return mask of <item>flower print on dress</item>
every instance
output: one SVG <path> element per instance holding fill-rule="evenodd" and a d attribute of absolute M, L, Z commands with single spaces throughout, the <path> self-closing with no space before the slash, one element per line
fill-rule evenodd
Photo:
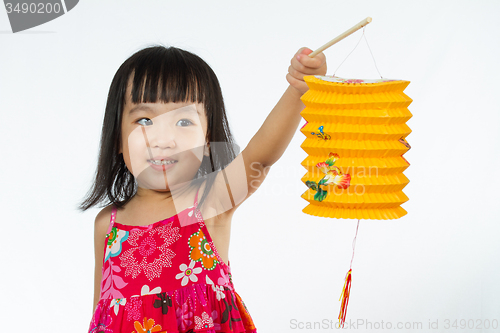
<path fill-rule="evenodd" d="M 122 243 L 127 239 L 129 235 L 128 231 L 121 230 L 113 226 L 111 231 L 108 235 L 108 240 L 106 246 L 106 250 L 105 257 L 104 261 L 107 261 L 111 257 L 117 256 L 121 253 L 122 247 Z"/>
<path fill-rule="evenodd" d="M 171 267 L 173 258 L 176 254 L 168 247 L 173 243 L 177 241 L 181 236 L 178 227 L 172 227 L 172 223 L 154 228 L 151 227 L 145 230 L 137 230 L 131 231 L 127 241 L 132 247 L 121 254 L 120 258 L 121 262 L 120 265 L 125 268 L 125 276 L 131 275 L 135 279 L 142 271 L 150 281 L 160 277 L 163 267 Z"/>
<path fill-rule="evenodd" d="M 154 308 L 162 308 L 162 314 L 164 315 L 168 314 L 168 308 L 173 306 L 172 305 L 172 300 L 170 296 L 171 295 L 166 294 L 166 292 L 162 292 L 164 293 L 159 293 L 155 295 L 159 298 L 155 299 L 153 304 Z"/>
<path fill-rule="evenodd" d="M 190 259 L 197 262 L 200 261 L 205 269 L 209 270 L 213 270 L 219 262 L 213 247 L 208 241 L 201 228 L 197 232 L 191 235 L 188 242 L 191 249 L 190 254 Z"/>
<path fill-rule="evenodd" d="M 189 311 L 189 307 L 187 303 L 187 302 L 181 306 L 176 308 L 177 325 L 180 329 L 184 331 L 185 330 L 194 322 L 192 320 L 193 316 L 193 312 Z"/>
<path fill-rule="evenodd" d="M 213 321 L 211 317 L 205 312 L 203 312 L 201 316 L 202 317 L 195 316 L 195 329 L 203 329 L 210 328 L 214 327 Z"/>
<path fill-rule="evenodd" d="M 109 313 L 110 307 L 109 307 L 103 303 L 100 303 L 95 310 L 93 318 L 90 325 L 89 332 L 96 332 L 113 333 L 113 331 L 108 328 L 112 323 L 112 319 Z"/>
<path fill-rule="evenodd" d="M 127 321 L 138 320 L 140 320 L 141 316 L 141 313 L 142 301 L 140 297 L 130 297 L 127 302 L 125 306 L 125 310 L 127 313 Z"/>
<path fill-rule="evenodd" d="M 161 287 L 157 287 L 151 290 L 150 289 L 148 285 L 144 285 L 141 289 L 141 296 L 155 294 L 157 294 L 161 292 Z"/>
<path fill-rule="evenodd" d="M 175 277 L 177 279 L 181 279 L 182 277 L 181 284 L 183 286 L 185 286 L 188 282 L 190 279 L 193 283 L 198 281 L 198 277 L 195 275 L 201 273 L 202 269 L 203 268 L 199 267 L 194 268 L 195 263 L 192 259 L 188 267 L 186 264 L 182 263 L 179 267 L 182 273 L 178 273 Z"/>
<path fill-rule="evenodd" d="M 121 304 L 122 306 L 126 304 L 126 298 L 118 298 L 116 299 L 111 300 L 110 305 L 110 307 L 114 307 L 114 311 L 115 315 L 118 315 L 119 307 Z"/>
<path fill-rule="evenodd" d="M 235 322 L 243 320 L 240 316 L 239 310 L 237 306 L 235 301 L 234 296 L 237 293 L 230 293 L 228 298 L 224 299 L 223 300 L 223 301 L 225 308 L 223 312 L 222 311 L 221 322 L 223 324 L 227 322 L 228 322 L 231 330 L 232 330 L 232 322 Z M 230 289 L 226 289 L 224 290 L 228 290 Z"/>
<path fill-rule="evenodd" d="M 208 275 L 206 277 L 206 283 L 209 285 L 211 285 L 212 289 L 216 294 L 216 297 L 219 302 L 222 298 L 225 298 L 224 287 L 219 285 L 216 286 L 212 280 L 210 279 Z"/>
<path fill-rule="evenodd" d="M 238 304 L 238 308 L 240 311 L 239 313 L 241 316 L 240 320 L 242 320 L 244 324 L 244 326 L 249 328 L 251 330 L 255 329 L 255 326 L 246 306 L 240 296 L 236 293 L 234 293 L 234 295 L 236 299 L 236 303 Z"/>
<path fill-rule="evenodd" d="M 114 274 L 122 272 L 119 266 L 111 264 L 111 261 L 106 261 L 103 266 L 102 273 L 102 282 L 101 289 L 102 293 L 101 298 L 124 298 L 123 294 L 118 290 L 125 287 L 128 283 L 124 282 L 122 278 L 119 274 Z"/>
<path fill-rule="evenodd" d="M 220 331 L 221 330 L 221 326 L 218 319 L 219 315 L 218 317 L 219 314 L 217 310 L 213 310 L 212 313 L 212 317 L 214 328 L 216 331 Z"/>
<path fill-rule="evenodd" d="M 161 325 L 155 325 L 155 322 L 153 318 L 147 319 L 146 316 L 143 320 L 143 325 L 138 321 L 134 321 L 134 327 L 137 333 L 147 333 L 160 332 L 162 329 Z"/>
<path fill-rule="evenodd" d="M 230 284 L 230 279 L 229 275 L 225 273 L 223 269 L 221 267 L 220 272 L 221 277 L 218 278 L 218 284 L 222 286 L 227 287 L 232 290 L 232 288 Z"/>

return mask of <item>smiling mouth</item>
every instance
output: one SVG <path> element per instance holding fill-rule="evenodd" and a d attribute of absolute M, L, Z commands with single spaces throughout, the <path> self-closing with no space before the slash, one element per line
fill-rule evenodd
<path fill-rule="evenodd" d="M 150 163 L 154 165 L 168 165 L 173 164 L 179 162 L 176 160 L 146 160 Z"/>

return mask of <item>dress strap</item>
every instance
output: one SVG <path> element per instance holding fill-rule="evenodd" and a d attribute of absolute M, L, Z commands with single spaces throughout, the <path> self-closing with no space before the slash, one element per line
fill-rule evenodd
<path fill-rule="evenodd" d="M 198 203 L 197 201 L 198 197 L 198 193 L 201 187 L 202 186 L 200 186 L 197 191 L 195 196 L 194 205 L 193 203 L 194 207 L 197 207 Z"/>
<path fill-rule="evenodd" d="M 117 210 L 116 206 L 114 205 L 113 204 L 112 209 L 110 223 L 107 233 L 108 234 L 110 233 L 114 224 L 116 216 Z"/>

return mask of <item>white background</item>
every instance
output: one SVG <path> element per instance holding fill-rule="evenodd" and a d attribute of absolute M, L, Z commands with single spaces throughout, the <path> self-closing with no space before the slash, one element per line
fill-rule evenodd
<path fill-rule="evenodd" d="M 375 327 L 392 322 L 394 332 L 413 332 L 417 329 L 394 329 L 399 322 L 408 327 L 420 321 L 424 332 L 490 332 L 494 330 L 445 330 L 446 320 L 465 319 L 475 327 L 487 320 L 500 322 L 500 231 L 499 186 L 500 104 L 498 99 L 500 68 L 499 24 L 500 2 L 494 1 L 232 1 L 82 1 L 63 17 L 26 31 L 12 34 L 5 9 L 0 9 L 0 53 L 1 231 L 0 235 L 1 264 L 2 326 L 20 332 L 86 332 L 92 315 L 94 261 L 93 246 L 93 223 L 98 208 L 82 213 L 75 208 L 89 188 L 95 168 L 106 99 L 111 79 L 122 62 L 135 52 L 154 43 L 177 46 L 198 54 L 211 65 L 221 82 L 231 126 L 240 147 L 244 149 L 288 85 L 285 78 L 291 57 L 301 47 L 317 48 L 369 15 L 374 21 L 364 31 L 383 77 L 412 81 L 405 92 L 412 99 L 409 142 L 413 148 L 404 156 L 412 164 L 404 173 L 411 181 L 404 191 L 410 199 L 404 206 L 409 215 L 397 220 L 383 221 L 361 220 L 353 264 L 353 283 L 346 321 L 367 320 Z M 300 162 L 308 155 L 299 147 L 305 137 L 298 131 L 281 159 L 273 167 L 261 188 L 234 213 L 230 254 L 235 286 L 248 307 L 260 333 L 337 331 L 333 329 L 300 330 L 292 322 L 336 321 L 340 305 L 339 298 L 351 258 L 356 221 L 313 217 L 301 212 L 308 203 L 299 196 L 307 189 L 300 179 L 306 173 Z M 336 73 L 339 77 L 372 79 L 378 76 L 364 40 Z M 326 51 L 330 76 L 362 36 L 360 31 Z M 438 323 L 440 329 L 428 330 L 429 321 Z M 361 325 L 345 331 L 364 331 L 367 325 Z"/>

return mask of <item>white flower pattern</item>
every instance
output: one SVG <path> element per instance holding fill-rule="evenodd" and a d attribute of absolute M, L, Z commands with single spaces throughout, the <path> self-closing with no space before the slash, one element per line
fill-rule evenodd
<path fill-rule="evenodd" d="M 161 293 L 161 287 L 157 287 L 151 290 L 150 289 L 148 285 L 144 285 L 141 289 L 141 296 L 155 294 Z"/>
<path fill-rule="evenodd" d="M 128 231 L 121 230 L 115 227 L 113 227 L 108 237 L 108 240 L 106 246 L 106 250 L 105 257 L 104 261 L 108 261 L 109 257 L 113 257 L 117 256 L 121 253 L 122 247 L 123 242 L 128 239 L 129 233 Z"/>
<path fill-rule="evenodd" d="M 214 327 L 213 321 L 211 317 L 205 312 L 203 312 L 201 318 L 197 316 L 195 316 L 195 329 L 199 329 L 210 328 Z"/>
<path fill-rule="evenodd" d="M 206 283 L 209 285 L 211 285 L 212 289 L 216 294 L 217 301 L 222 299 L 225 298 L 224 287 L 219 285 L 215 285 L 213 281 L 207 275 L 206 278 Z M 220 278 L 219 279 L 220 281 Z"/>
<path fill-rule="evenodd" d="M 182 273 L 178 273 L 175 278 L 177 279 L 181 279 L 182 277 L 181 286 L 186 286 L 190 279 L 193 282 L 197 282 L 199 278 L 195 275 L 201 273 L 202 269 L 203 268 L 199 267 L 194 268 L 195 263 L 192 259 L 188 267 L 185 263 L 182 263 L 179 267 Z"/>
<path fill-rule="evenodd" d="M 113 307 L 113 309 L 116 316 L 118 314 L 119 308 L 120 305 L 124 306 L 126 303 L 126 298 L 120 298 L 116 299 L 113 299 L 110 303 L 110 307 Z"/>

